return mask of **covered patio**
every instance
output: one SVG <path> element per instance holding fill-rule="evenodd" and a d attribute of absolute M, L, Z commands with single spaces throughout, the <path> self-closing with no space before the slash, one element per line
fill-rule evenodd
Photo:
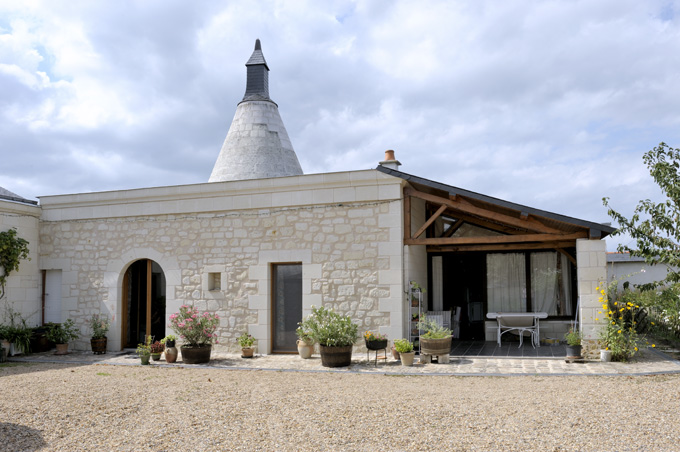
<path fill-rule="evenodd" d="M 407 180 L 403 190 L 403 241 L 409 277 L 427 288 L 422 311 L 451 311 L 451 324 L 455 326 L 454 347 L 469 347 L 469 353 L 504 354 L 508 348 L 504 346 L 497 350 L 485 341 L 496 341 L 496 321 L 487 319 L 487 313 L 544 313 L 545 318 L 540 321 L 540 340 L 548 338 L 560 340 L 576 319 L 584 319 L 582 295 L 592 296 L 600 273 L 604 273 L 606 262 L 600 262 L 597 256 L 579 261 L 584 254 L 603 246 L 602 239 L 615 230 L 608 225 L 582 220 L 506 201 L 405 173 L 392 168 L 381 166 L 377 170 Z M 541 347 L 526 353 L 536 356 L 550 356 L 550 348 Z M 591 321 L 592 299 L 587 299 L 587 318 Z"/>

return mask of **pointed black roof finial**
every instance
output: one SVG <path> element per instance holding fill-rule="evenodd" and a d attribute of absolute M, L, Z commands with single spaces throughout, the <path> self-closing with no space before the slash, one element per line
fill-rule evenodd
<path fill-rule="evenodd" d="M 259 39 L 256 39 L 254 51 L 246 64 L 247 70 L 247 83 L 245 95 L 242 101 L 259 101 L 261 100 L 270 101 L 268 87 L 268 75 L 269 69 L 265 59 L 261 50 L 261 44 Z"/>

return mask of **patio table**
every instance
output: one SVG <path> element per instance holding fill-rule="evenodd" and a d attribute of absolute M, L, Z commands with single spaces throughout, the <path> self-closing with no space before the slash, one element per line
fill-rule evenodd
<path fill-rule="evenodd" d="M 488 319 L 497 321 L 497 341 L 499 348 L 501 345 L 501 335 L 506 332 L 511 331 L 518 331 L 520 339 L 520 348 L 522 345 L 524 332 L 528 332 L 531 334 L 532 346 L 540 345 L 540 333 L 539 320 L 549 317 L 546 312 L 490 312 L 486 314 Z"/>

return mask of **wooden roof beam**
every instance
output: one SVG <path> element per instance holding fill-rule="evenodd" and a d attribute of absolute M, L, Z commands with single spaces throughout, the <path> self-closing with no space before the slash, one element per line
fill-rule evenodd
<path fill-rule="evenodd" d="M 476 237 L 463 237 L 410 239 L 405 241 L 405 245 L 482 245 L 493 244 L 516 243 L 541 242 L 550 242 L 572 240 L 585 237 L 587 233 L 585 231 L 581 233 L 565 234 L 537 234 L 515 235 L 492 236 Z"/>
<path fill-rule="evenodd" d="M 447 208 L 447 206 L 443 205 L 419 228 L 419 230 L 413 235 L 412 239 L 416 239 L 425 232 L 426 229 L 444 212 Z"/>
<path fill-rule="evenodd" d="M 575 241 L 566 241 L 564 242 L 527 243 L 509 244 L 495 244 L 481 245 L 459 246 L 427 246 L 427 252 L 439 253 L 450 252 L 495 252 L 531 250 L 556 249 L 571 247 L 575 246 Z"/>
<path fill-rule="evenodd" d="M 539 222 L 532 218 L 525 220 L 485 209 L 461 202 L 448 199 L 425 193 L 409 188 L 405 188 L 404 191 L 405 196 L 411 196 L 441 205 L 445 205 L 453 210 L 475 215 L 495 221 L 531 231 L 546 233 L 559 233 L 559 230 L 549 227 Z"/>

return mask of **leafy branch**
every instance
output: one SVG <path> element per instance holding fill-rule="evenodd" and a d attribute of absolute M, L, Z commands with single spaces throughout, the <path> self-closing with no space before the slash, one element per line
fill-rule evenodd
<path fill-rule="evenodd" d="M 28 241 L 17 236 L 17 232 L 14 227 L 8 230 L 0 233 L 0 299 L 4 297 L 5 293 L 5 288 L 8 276 L 14 271 L 19 270 L 19 263 L 21 259 L 26 259 L 30 260 L 29 256 Z"/>

